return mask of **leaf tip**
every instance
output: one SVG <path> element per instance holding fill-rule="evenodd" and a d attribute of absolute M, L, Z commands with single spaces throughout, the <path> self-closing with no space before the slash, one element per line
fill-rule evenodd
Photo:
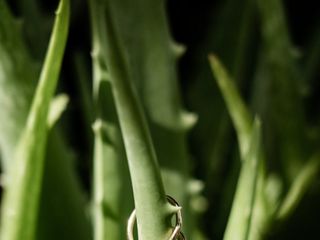
<path fill-rule="evenodd" d="M 213 53 L 211 53 L 208 55 L 208 59 L 211 65 L 212 66 L 213 66 L 217 65 L 218 61 L 219 61 L 217 56 Z"/>
<path fill-rule="evenodd" d="M 56 15 L 58 15 L 62 14 L 63 11 L 69 11 L 69 0 L 60 0 L 59 4 L 56 11 L 55 12 Z"/>

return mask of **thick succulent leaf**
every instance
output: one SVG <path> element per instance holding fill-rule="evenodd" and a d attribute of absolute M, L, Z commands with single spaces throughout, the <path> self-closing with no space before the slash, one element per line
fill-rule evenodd
<path fill-rule="evenodd" d="M 234 202 L 228 222 L 228 226 L 225 234 L 225 238 L 230 239 L 237 239 L 237 233 L 244 239 L 257 240 L 263 238 L 269 227 L 270 220 L 274 215 L 276 202 L 278 202 L 280 191 L 272 189 L 270 196 L 266 195 L 267 191 L 266 186 L 271 184 L 271 178 L 266 178 L 264 157 L 261 145 L 256 157 L 259 159 L 255 161 L 260 164 L 255 173 L 251 168 L 250 174 L 243 178 L 242 172 L 246 163 L 251 155 L 251 142 L 254 135 L 253 130 L 251 114 L 239 94 L 234 83 L 223 66 L 216 57 L 210 56 L 209 58 L 213 72 L 216 78 L 219 87 L 223 95 L 237 133 L 239 143 L 240 155 L 242 159 L 242 165 Z M 250 198 L 240 191 L 246 192 L 248 189 L 245 189 L 245 183 L 241 183 L 249 180 L 240 180 L 242 179 L 251 179 L 251 184 L 255 188 L 249 188 L 249 191 L 247 195 L 254 194 L 253 198 L 251 198 L 256 200 L 250 205 Z M 247 204 L 246 212 L 244 213 L 241 204 Z M 241 188 L 244 188 L 241 191 L 240 189 L 240 184 L 244 184 Z M 278 181 L 275 182 L 278 186 Z M 236 200 L 238 198 L 241 200 Z M 251 210 L 248 206 L 252 208 Z"/>
<path fill-rule="evenodd" d="M 96 120 L 93 126 L 94 132 L 94 167 L 93 172 L 94 176 L 93 181 L 93 214 L 94 240 L 103 240 L 107 238 L 120 240 L 126 238 L 126 222 L 129 215 L 133 208 L 133 204 L 132 191 L 130 187 L 130 180 L 123 142 L 120 129 L 118 116 L 115 107 L 109 76 L 106 67 L 107 56 L 105 48 L 106 40 L 106 26 L 105 22 L 106 6 L 104 1 L 90 1 L 92 32 L 92 41 L 93 83 L 93 94 Z"/>
<path fill-rule="evenodd" d="M 309 189 L 316 179 L 318 175 L 320 167 L 320 157 L 319 153 L 317 153 L 311 157 L 311 158 L 304 166 L 300 171 L 298 175 L 292 184 L 279 209 L 277 216 L 277 220 L 283 221 L 287 219 L 294 211 L 297 207 L 301 200 L 305 194 Z"/>
<path fill-rule="evenodd" d="M 132 74 L 128 67 L 128 60 L 121 44 L 123 40 L 120 36 L 114 20 L 116 16 L 114 10 L 114 6 L 112 1 L 106 1 L 105 15 L 106 25 L 106 40 L 105 45 L 107 66 L 110 73 L 110 79 L 111 87 L 119 120 L 125 148 L 128 160 L 134 195 L 135 204 L 137 215 L 138 231 L 139 239 L 163 239 L 167 238 L 170 231 L 170 225 L 167 220 L 169 215 L 173 213 L 173 209 L 169 210 L 170 205 L 167 203 L 159 170 L 156 157 L 143 111 L 132 84 Z M 91 0 L 91 6 L 99 6 L 97 0 Z M 141 1 L 135 3 L 136 7 L 140 7 Z M 100 53 L 93 51 L 94 55 Z"/>
<path fill-rule="evenodd" d="M 218 60 L 214 55 L 210 55 L 209 58 L 213 72 L 219 87 L 220 88 L 226 103 L 233 122 L 237 132 L 238 139 L 241 156 L 243 161 L 249 149 L 251 132 L 252 130 L 252 118 L 250 114 L 242 100 L 237 90 L 235 85 L 232 81 L 231 78 L 224 68 Z"/>
<path fill-rule="evenodd" d="M 4 1 L 0 1 L 0 104 L 1 113 L 0 118 L 1 124 L 0 128 L 1 132 L 0 137 L 1 159 L 3 164 L 4 180 L 10 167 L 14 161 L 15 148 L 25 125 L 37 82 L 40 66 L 30 55 L 28 51 L 29 49 L 25 44 L 25 39 L 21 27 L 22 22 L 17 20 L 13 17 Z M 75 173 L 72 155 L 58 128 L 51 129 L 46 157 L 44 181 L 41 193 L 41 203 L 38 222 L 37 239 L 55 239 L 59 236 L 60 239 L 88 239 L 90 235 L 90 225 L 85 213 L 84 208 L 86 203 L 85 198 Z M 24 18 L 23 24 L 31 25 L 29 17 Z M 42 30 L 37 29 L 38 38 L 43 34 Z M 64 214 L 68 215 L 68 219 L 64 218 Z M 34 3 L 30 4 L 31 9 Z M 37 48 L 41 48 L 38 44 Z"/>
<path fill-rule="evenodd" d="M 107 238 L 118 239 L 125 239 L 126 227 L 126 220 L 133 208 L 130 184 L 128 180 L 129 176 L 127 167 L 125 163 L 125 156 L 123 156 L 124 150 L 119 126 L 110 124 L 112 122 L 104 122 L 98 118 L 94 124 L 95 143 L 94 144 L 94 160 L 93 199 L 94 240 L 103 240 Z"/>
<path fill-rule="evenodd" d="M 57 15 L 46 57 L 41 73 L 39 83 L 31 107 L 26 126 L 22 133 L 20 140 L 17 146 L 15 158 L 13 165 L 9 170 L 7 174 L 7 183 L 1 219 L 1 239 L 8 240 L 16 240 L 20 239 L 33 240 L 35 237 L 37 218 L 39 207 L 40 192 L 41 188 L 48 131 L 47 119 L 51 100 L 55 91 L 67 37 L 69 21 L 69 0 L 62 0 L 57 11 Z"/>
<path fill-rule="evenodd" d="M 205 8 L 209 13 L 206 19 L 206 24 L 201 24 L 201 28 L 203 27 L 204 34 L 200 30 L 199 40 L 192 44 L 186 58 L 182 64 L 182 79 L 187 83 L 184 87 L 188 106 L 199 116 L 198 121 L 191 133 L 192 152 L 197 156 L 197 166 L 204 168 L 204 173 L 206 185 L 206 195 L 219 205 L 212 205 L 209 211 L 215 212 L 212 223 L 214 226 L 213 231 L 216 236 L 222 236 L 228 216 L 229 208 L 232 202 L 232 187 L 236 182 L 235 177 L 228 177 L 225 182 L 225 174 L 236 175 L 231 173 L 233 168 L 231 166 L 238 164 L 238 159 L 234 159 L 234 164 L 224 160 L 229 156 L 233 144 L 224 144 L 227 142 L 232 142 L 232 124 L 227 112 L 224 107 L 223 100 L 217 86 L 212 80 L 212 74 L 206 61 L 208 52 L 214 52 L 222 59 L 230 71 L 236 82 L 236 85 L 243 89 L 250 80 L 254 67 L 255 51 L 251 51 L 254 44 L 255 2 L 251 0 L 240 1 L 234 0 L 227 0 L 220 3 L 213 1 Z M 208 112 L 208 105 L 210 109 Z"/>
<path fill-rule="evenodd" d="M 253 225 L 253 213 L 257 194 L 256 196 L 258 177 L 261 169 L 259 166 L 261 158 L 260 159 L 261 147 L 261 128 L 259 120 L 255 120 L 250 141 L 249 151 L 244 160 L 242 164 L 239 178 L 234 198 L 232 207 L 224 237 L 225 240 L 232 240 L 234 239 L 245 240 L 249 239 L 250 228 L 257 227 Z"/>
<path fill-rule="evenodd" d="M 190 168 L 190 160 L 187 145 L 186 137 L 187 132 L 195 123 L 197 119 L 196 115 L 191 113 L 186 112 L 183 108 L 177 78 L 177 61 L 178 57 L 183 51 L 183 47 L 173 42 L 169 30 L 169 26 L 165 9 L 165 2 L 161 1 L 145 1 L 133 2 L 129 0 L 122 1 L 110 1 L 110 5 L 113 13 L 115 27 L 121 39 L 121 45 L 125 51 L 129 62 L 128 66 L 129 70 L 132 74 L 132 80 L 136 88 L 140 99 L 146 113 L 147 118 L 163 178 L 166 192 L 174 197 L 184 207 L 186 235 L 192 232 L 192 220 L 194 216 L 190 215 L 189 202 L 190 201 L 185 183 L 189 180 Z M 134 23 L 131 21 L 125 19 L 134 19 Z"/>

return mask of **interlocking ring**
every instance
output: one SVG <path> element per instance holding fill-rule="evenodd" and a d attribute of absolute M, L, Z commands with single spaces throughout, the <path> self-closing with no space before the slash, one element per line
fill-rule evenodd
<path fill-rule="evenodd" d="M 181 210 L 178 210 L 176 214 L 175 213 L 176 221 L 175 226 L 173 230 L 171 235 L 168 240 L 186 240 L 182 232 L 181 233 L 182 221 L 182 217 Z M 133 235 L 133 230 L 136 219 L 136 210 L 134 209 L 130 216 L 128 220 L 127 229 L 127 239 L 130 240 L 134 240 Z M 173 198 L 171 196 L 167 195 L 166 197 L 168 202 L 172 205 L 177 207 L 181 207 L 180 206 L 177 201 Z"/>

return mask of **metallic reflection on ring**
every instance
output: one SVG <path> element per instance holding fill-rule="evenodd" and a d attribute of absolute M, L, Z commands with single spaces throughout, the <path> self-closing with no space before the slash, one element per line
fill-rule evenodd
<path fill-rule="evenodd" d="M 175 214 L 176 218 L 176 221 L 175 226 L 171 235 L 169 239 L 167 240 L 186 240 L 186 239 L 181 231 L 180 232 L 182 225 L 182 217 L 181 210 L 180 210 Z M 133 232 L 134 226 L 136 219 L 136 210 L 134 209 L 130 216 L 128 220 L 127 227 L 127 239 L 130 240 L 134 240 L 133 236 Z M 180 206 L 177 201 L 173 198 L 171 196 L 167 195 L 166 197 L 168 202 L 172 205 L 177 207 L 181 207 Z"/>

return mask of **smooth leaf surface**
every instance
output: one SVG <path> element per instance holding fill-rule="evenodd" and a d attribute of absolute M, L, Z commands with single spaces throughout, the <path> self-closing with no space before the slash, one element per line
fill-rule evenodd
<path fill-rule="evenodd" d="M 298 175 L 292 184 L 279 209 L 277 216 L 277 220 L 283 221 L 289 218 L 297 207 L 303 197 L 309 189 L 312 184 L 315 180 L 319 172 L 320 162 L 320 158 L 319 154 L 314 154 L 311 158 L 300 171 Z"/>
<path fill-rule="evenodd" d="M 259 171 L 260 157 L 259 155 L 261 151 L 261 128 L 259 120 L 255 120 L 254 124 L 248 153 L 242 164 L 239 178 L 232 206 L 231 212 L 229 218 L 228 223 L 224 237 L 225 240 L 235 239 L 244 240 L 249 240 L 250 228 L 256 227 L 252 223 L 254 207 L 255 206 L 257 186 Z"/>
<path fill-rule="evenodd" d="M 173 41 L 170 32 L 166 10 L 165 2 L 161 1 L 144 1 L 135 2 L 128 0 L 123 1 L 110 1 L 110 7 L 112 10 L 114 22 L 114 26 L 121 40 L 120 44 L 124 50 L 129 63 L 128 68 L 132 76 L 132 81 L 143 106 L 149 126 L 164 183 L 165 191 L 174 197 L 184 208 L 185 223 L 185 235 L 192 234 L 194 227 L 192 222 L 194 218 L 190 208 L 190 197 L 185 183 L 190 180 L 190 173 L 191 169 L 189 152 L 187 148 L 187 135 L 195 123 L 197 119 L 196 115 L 188 112 L 183 108 L 176 67 L 178 58 L 184 51 L 183 46 L 179 45 Z M 135 19 L 134 25 L 125 19 Z"/>
<path fill-rule="evenodd" d="M 274 209 L 267 209 L 267 203 L 272 206 L 278 200 L 279 192 L 272 192 L 274 197 L 267 197 L 265 187 L 269 182 L 266 177 L 264 157 L 262 147 L 259 145 L 259 152 L 256 152 L 257 163 L 260 165 L 254 173 L 251 168 L 250 173 L 242 173 L 244 166 L 252 154 L 250 149 L 253 134 L 252 118 L 250 113 L 237 90 L 232 80 L 224 67 L 217 58 L 211 55 L 209 58 L 213 72 L 219 87 L 223 95 L 230 115 L 236 130 L 242 165 L 235 197 L 227 227 L 225 234 L 225 238 L 230 239 L 236 239 L 237 233 L 244 239 L 257 240 L 262 239 L 269 227 L 269 220 L 273 217 Z M 245 181 L 251 181 L 252 188 L 246 189 L 245 185 Z M 242 213 L 246 208 L 246 214 Z M 247 195 L 243 193 L 247 191 Z"/>
<path fill-rule="evenodd" d="M 126 234 L 126 222 L 129 215 L 133 208 L 132 191 L 130 187 L 129 173 L 121 134 L 118 117 L 115 107 L 109 76 L 106 67 L 107 58 L 105 46 L 107 40 L 106 36 L 105 9 L 106 5 L 104 2 L 90 1 L 91 13 L 92 35 L 92 52 L 93 74 L 93 94 L 96 120 L 93 126 L 94 132 L 94 167 L 93 171 L 94 175 L 93 182 L 93 208 L 94 240 L 103 240 L 107 238 L 118 239 L 124 239 Z"/>
<path fill-rule="evenodd" d="M 234 84 L 231 80 L 229 75 L 221 64 L 218 60 L 214 55 L 210 55 L 209 58 L 214 75 L 220 88 L 228 108 L 233 122 L 237 132 L 238 139 L 242 160 L 246 155 L 249 149 L 251 132 L 252 130 L 252 118 L 249 112 L 243 102 Z"/>
<path fill-rule="evenodd" d="M 27 117 L 35 90 L 37 81 L 39 77 L 40 65 L 30 53 L 28 42 L 25 37 L 25 28 L 27 24 L 30 27 L 35 26 L 31 20 L 34 20 L 34 16 L 28 17 L 34 6 L 33 1 L 28 1 L 27 5 L 31 9 L 23 9 L 23 13 L 27 12 L 28 18 L 23 14 L 23 22 L 15 17 L 13 15 L 4 1 L 0 1 L 0 96 L 0 107 L 1 111 L 0 118 L 0 147 L 2 168 L 5 180 L 8 171 L 14 162 L 15 148 L 22 132 L 26 124 Z M 75 170 L 74 160 L 69 146 L 63 138 L 66 136 L 60 133 L 58 126 L 50 131 L 48 147 L 46 154 L 46 160 L 41 195 L 41 200 L 39 212 L 38 226 L 36 239 L 55 239 L 59 236 L 60 239 L 87 239 L 90 235 L 90 225 L 84 210 L 86 202 L 85 196 L 76 175 Z M 35 43 L 39 37 L 42 39 L 47 32 L 42 32 L 43 28 L 38 28 Z M 44 52 L 46 49 L 41 49 L 42 43 L 37 45 L 37 51 Z M 68 219 L 64 217 L 64 214 L 68 215 Z M 41 21 L 37 19 L 37 24 Z"/>
<path fill-rule="evenodd" d="M 107 56 L 106 62 L 110 73 L 111 86 L 118 115 L 126 152 L 128 160 L 133 188 L 135 204 L 137 215 L 138 231 L 139 239 L 166 239 L 170 231 L 170 226 L 167 219 L 173 212 L 170 210 L 170 206 L 166 201 L 162 182 L 154 150 L 146 122 L 145 117 L 133 86 L 131 73 L 128 68 L 128 63 L 121 44 L 122 40 L 119 36 L 115 27 L 114 18 L 113 6 L 110 1 L 106 1 L 106 10 L 105 14 L 106 22 L 106 34 L 107 38 L 105 43 Z M 98 4 L 94 0 L 90 4 Z M 92 54 L 97 54 L 100 52 L 95 52 Z"/>
<path fill-rule="evenodd" d="M 57 15 L 48 49 L 47 55 L 42 69 L 38 86 L 31 107 L 26 126 L 22 134 L 16 150 L 16 154 L 14 164 L 8 173 L 8 183 L 2 207 L 2 211 L 1 222 L 2 226 L 1 233 L 1 239 L 6 240 L 16 240 L 20 239 L 33 240 L 35 236 L 37 216 L 39 207 L 39 202 L 44 162 L 44 158 L 48 132 L 47 117 L 49 110 L 51 98 L 52 98 L 56 87 L 67 37 L 69 21 L 69 0 L 62 0 L 57 11 Z"/>

